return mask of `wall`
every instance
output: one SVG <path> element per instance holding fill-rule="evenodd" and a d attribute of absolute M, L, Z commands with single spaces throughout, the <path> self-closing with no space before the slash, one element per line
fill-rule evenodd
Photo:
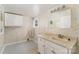
<path fill-rule="evenodd" d="M 74 27 L 76 27 L 75 32 L 76 33 L 76 37 L 78 37 L 78 46 L 79 44 L 79 5 L 74 6 L 74 9 L 73 10 L 75 11 L 73 15 L 74 16 L 76 16 L 74 18 L 76 19 L 72 22 L 74 22 Z"/>
<path fill-rule="evenodd" d="M 1 4 L 0 7 L 0 54 L 4 44 L 4 26 L 3 25 L 4 21 L 3 17 L 4 9 L 2 6 Z M 1 31 L 2 28 L 2 33 Z"/>
<path fill-rule="evenodd" d="M 30 17 L 24 16 L 23 19 L 23 26 L 21 27 L 5 27 L 5 44 L 15 42 L 26 40 L 26 37 L 28 37 L 27 32 L 28 34 L 28 30 L 30 30 L 32 26 L 32 23 L 30 22 L 32 22 Z"/>
<path fill-rule="evenodd" d="M 79 37 L 79 23 L 78 25 L 79 21 L 79 5 L 65 5 L 70 8 L 71 8 L 72 12 L 71 15 L 72 15 L 71 19 L 72 17 L 71 21 L 72 19 L 72 28 L 68 29 L 63 29 L 55 28 L 51 28 L 49 27 L 49 23 L 48 22 L 50 18 L 49 17 L 50 15 L 48 11 L 42 15 L 40 17 L 39 15 L 40 19 L 39 25 L 40 23 L 38 30 L 37 28 L 37 33 L 39 29 L 40 31 L 38 32 L 42 33 L 46 31 L 49 32 L 57 34 L 60 33 L 67 36 L 75 37 Z"/>

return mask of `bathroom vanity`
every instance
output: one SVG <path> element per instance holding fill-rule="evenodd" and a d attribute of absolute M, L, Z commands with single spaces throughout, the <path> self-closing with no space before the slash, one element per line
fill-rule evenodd
<path fill-rule="evenodd" d="M 77 40 L 73 38 L 66 39 L 68 38 L 65 37 L 61 38 L 57 36 L 59 35 L 55 34 L 43 33 L 45 34 L 39 34 L 38 37 L 38 52 L 41 54 L 71 54 L 76 53 L 76 46 Z"/>

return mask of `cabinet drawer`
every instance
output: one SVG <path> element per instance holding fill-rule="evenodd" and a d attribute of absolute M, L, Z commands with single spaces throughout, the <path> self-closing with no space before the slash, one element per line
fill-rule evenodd
<path fill-rule="evenodd" d="M 67 53 L 67 49 L 66 48 L 56 44 L 49 41 L 45 41 L 45 47 L 49 47 L 51 51 L 52 49 L 55 53 L 60 54 L 64 54 L 65 53 L 66 54 Z"/>

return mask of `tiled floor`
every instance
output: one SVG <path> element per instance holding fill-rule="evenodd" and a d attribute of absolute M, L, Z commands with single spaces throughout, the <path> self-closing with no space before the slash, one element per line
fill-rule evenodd
<path fill-rule="evenodd" d="M 3 54 L 36 54 L 37 53 L 36 49 L 37 51 L 37 44 L 36 44 L 32 41 L 26 41 L 28 42 L 24 42 L 11 45 L 6 46 L 3 52 Z"/>

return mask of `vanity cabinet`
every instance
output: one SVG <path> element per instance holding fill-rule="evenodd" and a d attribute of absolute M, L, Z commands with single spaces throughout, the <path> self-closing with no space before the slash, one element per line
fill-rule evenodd
<path fill-rule="evenodd" d="M 63 46 L 50 41 L 44 38 L 40 37 L 38 37 L 38 52 L 41 54 L 72 54 L 76 53 L 76 46 L 74 45 L 75 46 L 71 49 L 69 49 Z M 54 40 L 55 40 L 55 39 L 54 38 Z"/>
<path fill-rule="evenodd" d="M 67 54 L 68 52 L 67 53 L 67 48 L 61 46 L 51 42 L 46 40 L 42 38 L 38 38 L 38 52 L 40 52 L 42 54 Z"/>
<path fill-rule="evenodd" d="M 23 16 L 14 14 L 6 13 L 5 14 L 5 26 L 22 26 L 23 22 Z"/>

